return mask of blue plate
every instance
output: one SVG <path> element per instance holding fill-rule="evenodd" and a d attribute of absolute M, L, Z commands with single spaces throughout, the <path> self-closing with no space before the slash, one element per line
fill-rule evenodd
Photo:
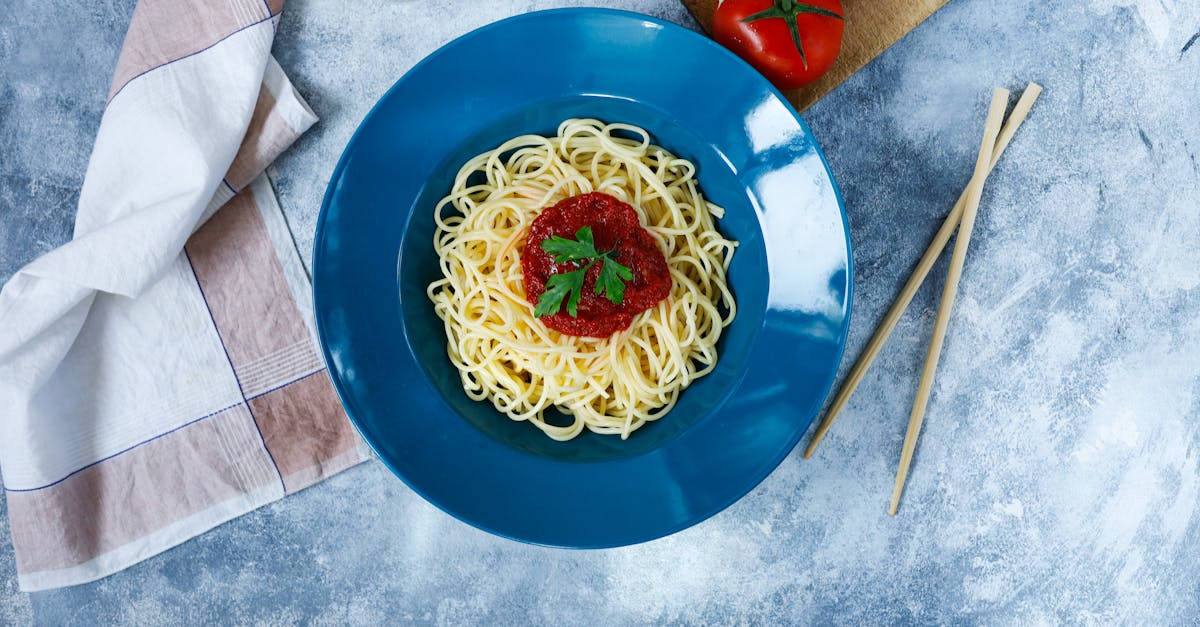
<path fill-rule="evenodd" d="M 612 547 L 650 540 L 690 526 L 725 508 L 758 484 L 793 448 L 821 406 L 835 375 L 849 325 L 852 274 L 846 215 L 823 156 L 805 125 L 777 91 L 744 62 L 704 37 L 674 25 L 637 14 L 599 9 L 570 9 L 532 13 L 492 24 L 457 39 L 429 56 L 396 83 L 365 118 L 340 159 L 326 193 L 316 231 L 313 274 L 317 328 L 331 376 L 350 417 L 386 465 L 423 497 L 467 523 L 506 537 L 539 544 L 580 548 Z M 657 143 L 695 163 L 705 196 L 728 210 L 717 226 L 740 244 L 728 275 L 740 312 L 721 340 L 718 368 L 685 391 L 674 411 L 624 440 L 588 433 L 566 443 L 551 441 L 532 425 L 510 421 L 487 404 L 468 400 L 445 353 L 445 332 L 425 294 L 426 285 L 440 276 L 432 248 L 433 210 L 464 160 L 521 133 L 552 134 L 563 118 L 588 117 L 643 126 Z"/>

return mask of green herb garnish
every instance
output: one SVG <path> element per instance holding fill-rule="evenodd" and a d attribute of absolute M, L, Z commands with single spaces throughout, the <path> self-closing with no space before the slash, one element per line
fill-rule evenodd
<path fill-rule="evenodd" d="M 577 309 L 587 272 L 597 263 L 602 264 L 594 289 L 596 294 L 605 295 L 611 303 L 622 304 L 626 281 L 632 280 L 633 276 L 631 269 L 614 261 L 616 250 L 598 251 L 595 247 L 591 226 L 584 226 L 577 231 L 573 240 L 555 236 L 542 241 L 541 248 L 553 257 L 556 263 L 579 262 L 587 261 L 586 265 L 575 270 L 550 276 L 534 310 L 535 317 L 539 317 L 556 313 L 560 310 L 565 298 L 568 315 L 577 317 Z"/>

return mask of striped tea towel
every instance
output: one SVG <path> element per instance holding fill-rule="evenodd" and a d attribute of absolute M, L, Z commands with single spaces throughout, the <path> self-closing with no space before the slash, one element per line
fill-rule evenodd
<path fill-rule="evenodd" d="M 315 344 L 309 282 L 263 169 L 316 120 L 269 53 L 283 0 L 139 0 L 126 37 L 79 200 L 73 241 L 39 258 L 18 272 L 0 292 L 0 461 L 21 589 L 31 591 L 87 582 L 121 570 L 230 519 L 303 488 L 370 456 L 343 414 Z"/>

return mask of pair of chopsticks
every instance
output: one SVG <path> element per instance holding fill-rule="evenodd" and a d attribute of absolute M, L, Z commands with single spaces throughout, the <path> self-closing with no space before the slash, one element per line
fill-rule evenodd
<path fill-rule="evenodd" d="M 957 228 L 958 232 L 930 343 L 905 437 L 888 514 L 896 514 L 930 395 L 933 379 L 939 360 L 985 181 L 1029 112 L 1042 90 L 1038 84 L 1029 83 L 1001 129 L 1001 125 L 1010 95 L 1008 90 L 999 87 L 994 91 L 973 176 L 918 263 L 916 268 L 869 341 L 863 353 L 851 370 L 804 453 L 806 459 L 811 456 L 859 384 Z"/>

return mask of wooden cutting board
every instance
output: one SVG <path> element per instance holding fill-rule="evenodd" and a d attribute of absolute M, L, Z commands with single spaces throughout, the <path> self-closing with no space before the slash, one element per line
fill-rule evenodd
<path fill-rule="evenodd" d="M 846 21 L 841 52 L 832 69 L 814 84 L 799 90 L 789 90 L 784 92 L 798 111 L 803 111 L 832 90 L 914 28 L 935 11 L 945 4 L 948 0 L 842 0 Z M 686 7 L 706 31 L 711 32 L 712 17 L 719 0 L 681 0 Z"/>

